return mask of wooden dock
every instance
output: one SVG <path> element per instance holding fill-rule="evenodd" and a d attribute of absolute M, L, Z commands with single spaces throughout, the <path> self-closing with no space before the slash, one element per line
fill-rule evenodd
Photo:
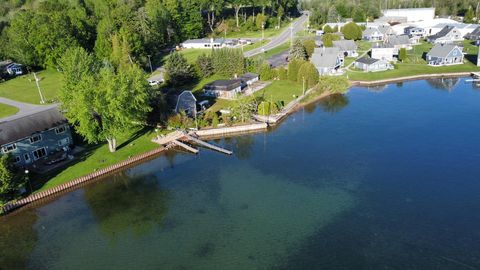
<path fill-rule="evenodd" d="M 183 131 L 175 131 L 163 136 L 159 136 L 155 137 L 152 141 L 163 146 L 172 145 L 178 146 L 192 153 L 196 154 L 200 151 L 184 142 L 192 142 L 197 144 L 197 145 L 229 155 L 233 154 L 233 152 L 209 143 L 203 141 L 197 138 L 195 132 L 190 135 Z"/>
<path fill-rule="evenodd" d="M 471 72 L 471 76 L 475 78 L 480 78 L 480 72 Z"/>

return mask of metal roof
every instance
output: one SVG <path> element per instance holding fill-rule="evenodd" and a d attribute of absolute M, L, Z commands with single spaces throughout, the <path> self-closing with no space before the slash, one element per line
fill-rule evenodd
<path fill-rule="evenodd" d="M 461 49 L 456 45 L 452 44 L 436 44 L 428 53 L 429 56 L 445 58 L 453 49 L 457 48 Z"/>

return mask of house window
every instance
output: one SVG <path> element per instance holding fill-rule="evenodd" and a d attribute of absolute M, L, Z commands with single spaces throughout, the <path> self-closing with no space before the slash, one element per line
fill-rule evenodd
<path fill-rule="evenodd" d="M 15 143 L 12 144 L 6 145 L 2 148 L 2 149 L 4 153 L 8 153 L 13 151 L 17 149 L 17 147 Z"/>
<path fill-rule="evenodd" d="M 60 146 L 64 146 L 69 144 L 69 138 L 65 138 L 60 140 L 59 139 L 58 144 Z"/>
<path fill-rule="evenodd" d="M 15 156 L 14 158 L 14 162 L 17 163 L 19 163 L 21 160 L 20 156 Z"/>
<path fill-rule="evenodd" d="M 65 132 L 66 130 L 66 126 L 63 126 L 56 128 L 55 131 L 56 134 L 60 134 Z"/>
<path fill-rule="evenodd" d="M 29 162 L 30 158 L 29 154 L 27 153 L 28 154 L 24 154 L 24 160 L 27 162 Z"/>
<path fill-rule="evenodd" d="M 33 155 L 35 160 L 39 159 L 47 155 L 46 149 L 45 148 L 42 148 L 38 149 L 34 151 L 33 150 Z"/>
<path fill-rule="evenodd" d="M 32 143 L 34 143 L 42 140 L 42 136 L 39 134 L 35 134 L 37 135 L 32 135 L 34 136 L 30 137 L 30 143 L 34 144 Z"/>

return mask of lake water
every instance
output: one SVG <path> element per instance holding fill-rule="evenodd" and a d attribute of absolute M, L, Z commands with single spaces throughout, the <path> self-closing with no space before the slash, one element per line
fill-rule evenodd
<path fill-rule="evenodd" d="M 203 149 L 198 156 L 173 152 L 72 192 L 39 207 L 21 211 L 0 219 L 0 269 L 117 269 L 357 269 L 480 269 L 480 91 L 459 79 L 410 82 L 373 89 L 354 88 L 345 96 L 335 96 L 299 111 L 271 132 L 215 141 L 234 151 L 233 157 Z"/>

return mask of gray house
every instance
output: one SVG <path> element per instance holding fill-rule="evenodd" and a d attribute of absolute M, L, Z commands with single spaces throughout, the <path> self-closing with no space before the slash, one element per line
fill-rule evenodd
<path fill-rule="evenodd" d="M 336 41 L 333 41 L 333 46 L 339 49 L 343 53 L 345 57 L 357 57 L 358 55 L 357 51 L 357 47 L 356 43 L 352 40 L 340 40 Z"/>
<path fill-rule="evenodd" d="M 208 84 L 204 86 L 204 92 L 206 96 L 216 97 L 221 98 L 228 99 L 232 99 L 236 98 L 238 94 L 242 92 L 242 79 L 233 79 L 231 80 L 218 80 Z"/>
<path fill-rule="evenodd" d="M 183 112 L 189 116 L 194 117 L 197 113 L 197 100 L 191 91 L 183 91 L 178 97 L 177 99 L 177 103 L 175 108 L 175 112 L 178 113 Z"/>
<path fill-rule="evenodd" d="M 473 32 L 467 34 L 466 36 L 465 34 L 465 39 L 471 40 L 474 41 L 480 40 L 480 26 L 476 28 L 472 31 Z"/>
<path fill-rule="evenodd" d="M 448 65 L 463 64 L 464 56 L 461 48 L 456 45 L 450 44 L 437 44 L 427 53 L 426 58 L 427 61 L 430 66 L 443 66 Z"/>
<path fill-rule="evenodd" d="M 389 47 L 393 47 L 394 48 L 393 53 L 394 55 L 398 55 L 400 49 L 404 48 L 408 50 L 412 50 L 412 47 L 410 39 L 407 35 L 389 35 L 386 39 L 386 43 Z"/>
<path fill-rule="evenodd" d="M 448 43 L 452 43 L 463 40 L 463 37 L 461 33 L 457 28 L 453 26 L 447 25 L 434 35 L 428 37 L 428 41 L 432 43 L 439 43 L 443 44 Z"/>
<path fill-rule="evenodd" d="M 328 48 L 327 46 L 323 48 L 316 48 L 313 53 L 311 58 L 311 62 L 315 65 L 320 75 L 338 75 L 344 72 L 340 69 L 343 65 L 344 61 L 343 53 L 337 48 L 333 47 Z"/>
<path fill-rule="evenodd" d="M 36 162 L 44 161 L 53 154 L 64 151 L 68 146 L 72 145 L 72 137 L 70 129 L 66 119 L 56 106 L 46 106 L 43 110 L 27 115 L 21 114 L 6 118 L 0 122 L 0 143 L 1 155 L 7 154 L 12 155 L 17 166 L 23 167 Z"/>
<path fill-rule="evenodd" d="M 378 30 L 379 29 L 375 27 L 372 27 L 365 29 L 362 34 L 362 38 L 365 40 L 374 42 L 375 41 L 381 41 L 385 38 L 384 37 L 383 33 Z"/>
<path fill-rule="evenodd" d="M 363 57 L 361 58 L 356 60 L 354 64 L 356 68 L 364 71 L 365 72 L 370 72 L 385 71 L 391 69 L 393 69 L 393 67 L 388 61 L 380 59 L 369 58 L 367 57 Z"/>

